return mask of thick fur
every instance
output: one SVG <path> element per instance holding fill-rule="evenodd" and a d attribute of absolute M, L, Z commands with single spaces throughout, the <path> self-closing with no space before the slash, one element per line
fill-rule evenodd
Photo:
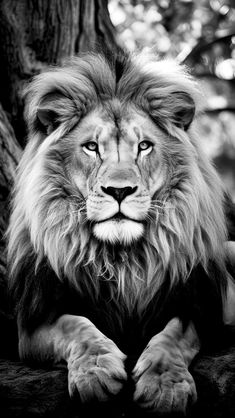
<path fill-rule="evenodd" d="M 63 314 L 85 315 L 103 332 L 130 355 L 139 355 L 149 339 L 162 330 L 173 317 L 178 316 L 184 323 L 180 341 L 188 340 L 187 328 L 193 319 L 196 333 L 205 345 L 222 323 L 222 297 L 226 284 L 224 244 L 226 240 L 226 230 L 223 206 L 224 195 L 220 181 L 213 167 L 204 155 L 192 120 L 200 109 L 200 93 L 195 82 L 183 67 L 172 61 L 157 61 L 155 57 L 142 54 L 130 57 L 124 55 L 110 59 L 100 54 L 88 54 L 66 62 L 61 68 L 52 68 L 38 76 L 29 86 L 26 93 L 27 100 L 26 117 L 29 128 L 29 141 L 19 167 L 13 198 L 12 213 L 10 222 L 8 254 L 12 288 L 16 303 L 20 336 L 27 335 L 25 342 L 20 344 L 22 356 L 44 357 L 36 349 L 37 355 L 28 354 L 25 344 L 29 346 L 29 335 L 44 324 L 51 324 Z M 117 143 L 124 143 L 123 134 L 140 137 L 148 126 L 148 139 L 154 138 L 155 148 L 150 152 L 136 153 L 136 163 L 131 159 L 131 167 L 124 161 L 117 187 L 136 186 L 148 191 L 135 196 L 136 209 L 131 211 L 133 222 L 108 224 L 103 217 L 103 209 L 92 214 L 93 205 L 100 205 L 93 192 L 99 182 L 114 175 L 114 170 L 129 151 L 119 151 L 119 161 L 113 160 L 111 151 L 105 172 L 101 170 L 107 154 L 100 152 L 99 157 L 86 149 L 82 160 L 75 164 L 73 157 L 77 151 L 76 139 L 90 131 L 101 138 L 101 133 L 89 126 L 108 126 L 109 120 L 117 127 Z M 157 394 L 148 391 L 147 404 L 161 411 L 175 409 L 185 410 L 188 396 L 195 399 L 195 392 L 190 383 L 186 398 L 175 401 L 151 401 Z M 113 367 L 126 358 L 115 346 L 111 351 L 116 353 Z M 134 399 L 139 398 L 144 389 L 140 383 Z M 136 115 L 135 128 L 130 134 L 132 115 Z M 86 179 L 90 191 L 86 191 L 81 178 Z M 111 393 L 117 393 L 119 386 L 112 385 Z M 141 185 L 136 183 L 138 165 Z M 119 367 L 123 380 L 125 375 L 124 368 Z M 149 182 L 154 179 L 151 193 Z M 185 361 L 186 370 L 190 362 Z"/>

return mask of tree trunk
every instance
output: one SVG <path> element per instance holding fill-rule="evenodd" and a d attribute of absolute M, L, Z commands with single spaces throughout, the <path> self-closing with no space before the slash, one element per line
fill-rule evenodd
<path fill-rule="evenodd" d="M 0 328 L 1 334 L 7 337 L 1 339 L 1 346 L 0 350 L 2 355 L 15 355 L 17 346 L 16 341 L 17 336 L 16 331 L 16 327 L 13 320 L 10 309 L 10 305 L 8 302 L 6 280 L 6 264 L 5 243 L 5 239 L 4 235 L 8 224 L 9 206 L 9 197 L 11 188 L 13 184 L 16 168 L 21 155 L 21 148 L 16 140 L 13 129 L 12 128 L 1 105 L 0 106 Z"/>
<path fill-rule="evenodd" d="M 49 64 L 60 63 L 64 58 L 86 50 L 100 42 L 112 51 L 116 48 L 115 31 L 108 15 L 107 0 L 0 0 L 0 59 L 1 63 L 0 70 L 0 101 L 3 107 L 8 114 L 19 142 L 23 145 L 25 138 L 25 126 L 22 119 L 23 104 L 22 91 L 25 82 Z"/>
<path fill-rule="evenodd" d="M 0 242 L 0 279 L 4 276 L 5 270 L 5 261 L 4 242 L 3 237 L 7 226 L 8 220 L 8 214 L 9 210 L 8 199 L 10 191 L 12 186 L 17 165 L 19 161 L 21 154 L 21 149 L 19 145 L 16 140 L 13 130 L 0 104 L 0 238 L 2 238 Z"/>

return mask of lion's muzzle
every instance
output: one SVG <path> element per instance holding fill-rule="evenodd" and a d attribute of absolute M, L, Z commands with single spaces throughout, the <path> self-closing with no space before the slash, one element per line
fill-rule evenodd
<path fill-rule="evenodd" d="M 129 184 L 130 185 L 125 184 L 125 187 L 116 187 L 116 182 L 111 185 L 100 186 L 101 193 L 96 201 L 99 207 L 99 211 L 94 215 L 95 221 L 93 228 L 93 232 L 97 239 L 114 244 L 115 243 L 129 244 L 138 239 L 143 235 L 144 229 L 143 221 L 146 214 L 146 208 L 144 213 L 139 213 L 135 205 L 138 200 L 139 189 L 137 185 Z"/>

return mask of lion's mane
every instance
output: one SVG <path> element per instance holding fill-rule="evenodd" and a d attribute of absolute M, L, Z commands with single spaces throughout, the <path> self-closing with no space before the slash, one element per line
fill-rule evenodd
<path fill-rule="evenodd" d="M 178 126 L 175 116 L 182 104 L 177 98 L 177 94 L 191 98 L 196 107 L 196 119 L 200 105 L 200 94 L 197 86 L 184 67 L 172 61 L 158 61 L 153 57 L 142 54 L 117 60 L 105 58 L 102 54 L 87 54 L 69 61 L 59 68 L 53 68 L 37 76 L 27 89 L 26 117 L 29 129 L 29 140 L 18 170 L 13 197 L 12 214 L 8 233 L 9 237 L 8 254 L 13 286 L 18 289 L 20 304 L 23 284 L 17 279 L 30 256 L 33 264 L 32 274 L 36 274 L 41 263 L 46 259 L 58 282 L 69 281 L 79 293 L 87 292 L 95 298 L 103 281 L 109 282 L 112 296 L 117 284 L 120 298 L 130 312 L 137 304 L 139 310 L 144 310 L 168 278 L 170 288 L 179 282 L 186 283 L 193 269 L 200 265 L 207 272 L 212 261 L 220 271 L 224 268 L 223 242 L 227 239 L 223 209 L 223 192 L 221 183 L 214 169 L 201 150 L 194 123 L 185 131 Z M 166 184 L 154 199 L 143 239 L 127 248 L 114 247 L 96 240 L 91 234 L 85 211 L 85 202 L 78 190 L 74 188 L 64 170 L 60 155 L 50 145 L 66 135 L 85 114 L 106 100 L 115 97 L 120 100 L 133 103 L 148 114 L 169 136 L 169 147 L 164 151 L 172 162 Z M 46 134 L 37 117 L 38 108 L 44 106 L 54 92 L 63 96 L 63 102 L 58 109 L 57 126 L 45 141 Z"/>

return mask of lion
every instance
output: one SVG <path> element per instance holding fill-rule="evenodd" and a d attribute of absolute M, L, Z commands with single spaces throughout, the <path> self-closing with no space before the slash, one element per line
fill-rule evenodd
<path fill-rule="evenodd" d="M 197 398 L 195 382 L 189 370 L 190 363 L 200 351 L 216 342 L 225 322 L 231 321 L 232 286 L 227 300 L 229 274 L 227 270 L 225 244 L 228 239 L 224 207 L 225 192 L 215 169 L 203 152 L 195 127 L 197 117 L 201 108 L 201 95 L 199 87 L 186 68 L 172 60 L 159 60 L 149 53 L 119 54 L 111 57 L 99 52 L 83 54 L 68 60 L 63 65 L 53 67 L 36 76 L 29 84 L 26 91 L 26 115 L 29 139 L 18 169 L 12 200 L 12 209 L 8 233 L 8 256 L 10 272 L 10 288 L 15 302 L 19 337 L 19 355 L 23 361 L 50 363 L 66 362 L 68 370 L 68 390 L 72 397 L 78 393 L 82 403 L 109 401 L 124 391 L 128 380 L 133 382 L 133 405 L 158 413 L 184 412 Z"/>

